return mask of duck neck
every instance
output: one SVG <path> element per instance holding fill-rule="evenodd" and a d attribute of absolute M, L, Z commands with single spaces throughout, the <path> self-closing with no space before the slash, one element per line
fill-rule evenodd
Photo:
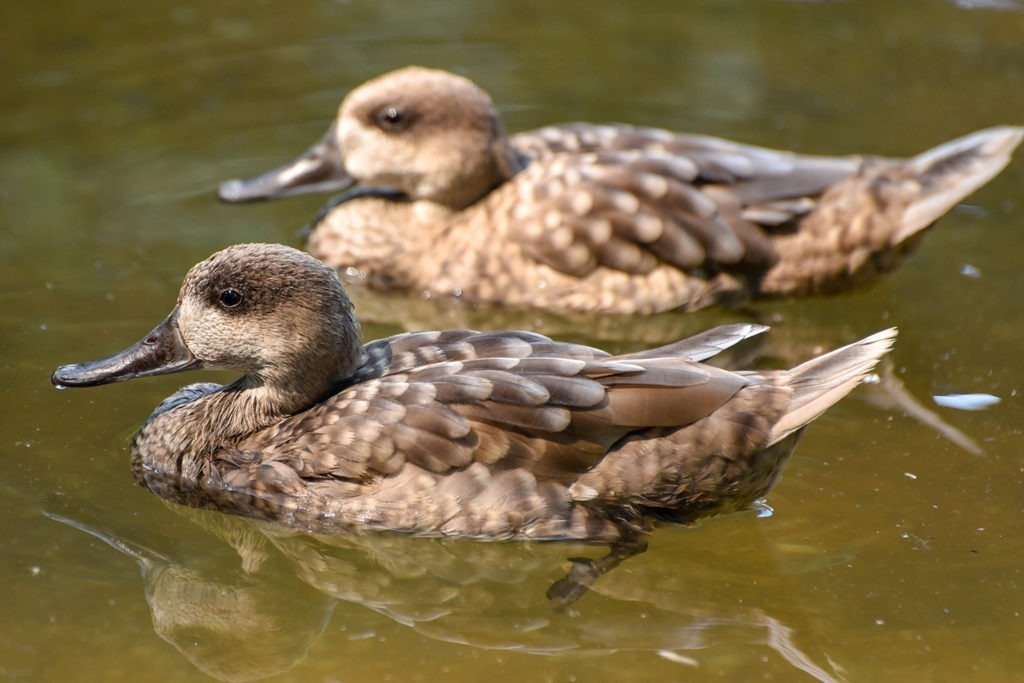
<path fill-rule="evenodd" d="M 215 410 L 212 406 L 206 411 L 213 423 L 214 433 L 228 439 L 237 439 L 265 428 L 284 418 L 297 414 L 317 404 L 334 391 L 338 384 L 350 376 L 359 365 L 362 357 L 362 347 L 358 339 L 358 325 L 351 319 L 345 324 L 332 327 L 337 332 L 328 343 L 309 342 L 310 352 L 292 360 L 286 365 L 267 368 L 246 375 L 208 398 L 219 402 Z"/>
<path fill-rule="evenodd" d="M 362 359 L 362 348 L 358 340 L 358 328 L 353 321 L 351 327 L 340 329 L 332 343 L 313 346 L 325 351 L 309 354 L 285 367 L 265 368 L 248 374 L 227 386 L 195 385 L 183 389 L 161 405 L 136 436 L 132 449 L 132 464 L 136 480 L 162 497 L 193 505 L 201 503 L 222 486 L 221 481 L 227 470 L 241 466 L 249 455 L 236 447 L 247 438 L 321 402 L 355 371 Z"/>
<path fill-rule="evenodd" d="M 330 391 L 331 382 L 281 384 L 268 382 L 257 376 L 247 376 L 202 399 L 204 429 L 199 430 L 208 436 L 210 447 L 198 449 L 213 452 L 220 446 L 237 440 L 268 427 L 285 418 L 298 413 L 310 407 Z"/>
<path fill-rule="evenodd" d="M 525 167 L 526 161 L 512 146 L 501 124 L 496 122 L 497 129 L 492 133 L 493 137 L 488 154 L 481 155 L 472 163 L 460 168 L 457 179 L 450 179 L 444 184 L 444 188 L 432 196 L 425 197 L 453 211 L 461 211 L 478 202 L 495 189 L 511 179 Z"/>

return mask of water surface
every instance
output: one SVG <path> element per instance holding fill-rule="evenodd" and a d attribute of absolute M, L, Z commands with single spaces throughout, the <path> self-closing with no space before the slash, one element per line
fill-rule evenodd
<path fill-rule="evenodd" d="M 569 557 L 598 557 L 602 549 L 559 545 L 480 544 L 383 537 L 317 540 L 176 511 L 132 483 L 127 463 L 128 438 L 160 399 L 191 378 L 169 377 L 78 392 L 52 390 L 47 379 L 56 364 L 106 355 L 139 338 L 167 313 L 186 268 L 227 244 L 246 240 L 302 243 L 296 232 L 320 205 L 317 197 L 242 207 L 216 205 L 215 183 L 284 162 L 322 134 L 344 92 L 370 76 L 414 62 L 466 73 L 491 92 L 513 131 L 565 120 L 622 121 L 711 133 L 771 146 L 823 153 L 911 154 L 979 127 L 1024 121 L 1024 15 L 1016 2 L 844 3 L 780 2 L 621 3 L 463 2 L 259 2 L 175 3 L 5 3 L 0 11 L 5 73 L 0 92 L 0 407 L 0 582 L 7 587 L 0 645 L 0 676 L 13 680 L 242 680 L 319 681 L 520 679 L 525 680 L 1013 680 L 1024 665 L 1022 400 L 1024 316 L 1024 163 L 1022 159 L 942 221 L 903 268 L 873 288 L 838 299 L 763 304 L 756 311 L 783 319 L 765 344 L 761 362 L 781 366 L 895 323 L 902 329 L 891 373 L 927 410 L 985 451 L 977 456 L 865 387 L 810 428 L 769 501 L 775 515 L 740 514 L 655 533 L 648 553 L 626 561 L 565 612 L 552 610 L 544 591 L 570 569 Z M 715 313 L 608 321 L 467 308 L 355 291 L 368 338 L 404 329 L 457 326 L 523 327 L 625 350 L 664 342 L 740 315 Z M 937 406 L 932 395 L 991 394 L 1002 401 L 976 413 Z"/>

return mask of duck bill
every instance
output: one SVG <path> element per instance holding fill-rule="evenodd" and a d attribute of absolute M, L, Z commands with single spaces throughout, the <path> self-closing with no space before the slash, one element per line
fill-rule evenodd
<path fill-rule="evenodd" d="M 51 377 L 52 383 L 59 387 L 79 387 L 94 386 L 137 378 L 178 372 L 201 367 L 201 361 L 194 356 L 184 343 L 177 324 L 178 308 L 174 309 L 170 315 L 143 339 L 121 352 L 109 358 L 78 364 L 60 366 Z"/>
<path fill-rule="evenodd" d="M 218 189 L 218 198 L 225 203 L 242 203 L 314 193 L 342 191 L 352 186 L 354 181 L 345 169 L 336 138 L 334 125 L 323 137 L 293 162 L 251 178 L 230 180 L 221 184 Z"/>

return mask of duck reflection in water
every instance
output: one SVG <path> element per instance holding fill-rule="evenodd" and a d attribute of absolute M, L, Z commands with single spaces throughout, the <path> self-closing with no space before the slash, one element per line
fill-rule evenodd
<path fill-rule="evenodd" d="M 175 506 L 173 510 L 202 528 L 192 530 L 186 551 L 147 529 L 144 542 L 134 541 L 143 531 L 110 531 L 124 521 L 97 521 L 99 512 L 68 508 L 66 503 L 46 515 L 98 538 L 140 564 L 155 632 L 204 673 L 224 681 L 255 681 L 299 667 L 314 643 L 326 638 L 336 652 L 349 641 L 377 637 L 380 626 L 370 613 L 342 605 L 360 605 L 430 639 L 472 647 L 549 655 L 556 653 L 599 656 L 623 650 L 647 651 L 688 666 L 698 665 L 702 650 L 729 643 L 769 648 L 781 661 L 819 681 L 841 679 L 825 653 L 807 654 L 797 635 L 814 633 L 810 626 L 795 628 L 768 614 L 771 607 L 737 607 L 733 575 L 716 557 L 686 552 L 672 579 L 644 575 L 660 570 L 637 567 L 637 572 L 597 586 L 584 607 L 552 611 L 540 588 L 565 573 L 567 553 L 593 554 L 594 547 L 557 544 L 486 544 L 449 539 L 426 539 L 390 534 L 313 537 L 266 523 Z M 755 523 L 735 525 L 730 532 L 763 568 L 760 580 L 772 586 L 772 567 L 780 562 Z M 228 556 L 215 547 L 203 553 L 208 533 L 234 550 Z M 171 548 L 157 552 L 154 543 Z"/>

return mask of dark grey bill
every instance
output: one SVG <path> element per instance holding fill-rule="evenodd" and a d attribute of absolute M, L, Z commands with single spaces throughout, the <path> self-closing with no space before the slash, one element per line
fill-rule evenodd
<path fill-rule="evenodd" d="M 259 175 L 246 179 L 237 179 L 224 182 L 218 187 L 218 196 L 221 201 L 229 203 L 241 203 L 313 193 L 342 191 L 355 183 L 344 167 L 336 140 L 334 125 L 322 138 L 293 162 Z"/>
<path fill-rule="evenodd" d="M 178 310 L 176 307 L 170 315 L 142 340 L 121 352 L 109 358 L 78 364 L 60 366 L 51 377 L 52 383 L 59 387 L 78 387 L 93 386 L 143 377 L 178 372 L 200 367 L 202 362 L 194 356 L 184 343 L 177 325 Z"/>

